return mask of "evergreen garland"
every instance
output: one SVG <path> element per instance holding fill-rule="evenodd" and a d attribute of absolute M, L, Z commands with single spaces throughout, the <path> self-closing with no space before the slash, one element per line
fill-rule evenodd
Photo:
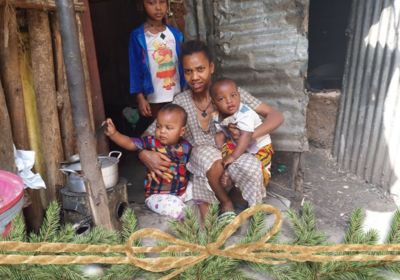
<path fill-rule="evenodd" d="M 88 244 L 105 244 L 114 245 L 124 243 L 127 239 L 137 228 L 137 220 L 131 209 L 127 209 L 122 216 L 122 228 L 121 232 L 110 231 L 99 227 L 94 227 L 88 234 L 77 235 L 71 224 L 67 224 L 64 226 L 60 226 L 60 206 L 55 202 L 51 202 L 47 210 L 44 221 L 38 233 L 30 233 L 27 237 L 24 220 L 21 214 L 14 219 L 12 229 L 9 235 L 4 239 L 0 239 L 5 241 L 38 242 L 54 242 L 65 243 Z M 0 265 L 0 279 L 23 280 L 50 279 L 81 280 L 90 278 L 85 276 L 82 270 L 83 265 L 32 265 L 22 264 L 20 265 Z M 113 265 L 106 269 L 103 277 L 98 277 L 95 279 L 131 279 L 136 275 L 144 273 L 141 269 L 130 265 Z M 140 246 L 140 243 L 135 244 Z"/>
<path fill-rule="evenodd" d="M 329 262 L 325 263 L 309 262 L 292 262 L 282 265 L 265 265 L 216 256 L 212 256 L 182 272 L 176 279 L 187 280 L 191 279 L 206 280 L 220 279 L 239 280 L 252 279 L 241 269 L 247 266 L 277 280 L 387 280 L 390 273 L 400 274 L 400 262 Z M 27 237 L 25 225 L 21 214 L 13 220 L 12 230 L 6 238 L 0 240 L 30 242 L 59 242 L 83 244 L 124 244 L 132 233 L 137 230 L 137 220 L 131 209 L 126 210 L 122 217 L 122 228 L 120 232 L 109 231 L 99 227 L 94 227 L 88 234 L 77 235 L 71 225 L 59 226 L 59 215 L 60 209 L 57 203 L 51 203 L 46 212 L 45 220 L 38 234 L 30 233 Z M 171 221 L 170 225 L 176 236 L 183 240 L 205 246 L 209 243 L 215 242 L 226 225 L 218 221 L 219 210 L 217 205 L 211 205 L 203 227 L 193 209 L 187 208 L 184 221 Z M 34 280 L 39 279 L 53 279 L 80 280 L 89 278 L 83 274 L 81 265 L 22 265 L 0 265 L 0 279 Z M 306 203 L 299 213 L 289 209 L 287 214 L 294 236 L 293 240 L 286 243 L 294 245 L 329 245 L 325 234 L 317 230 L 314 211 L 310 203 Z M 355 209 L 352 214 L 343 242 L 347 244 L 376 244 L 378 240 L 378 234 L 374 229 L 364 233 L 362 226 L 365 217 L 364 212 L 360 209 Z M 157 279 L 167 273 L 150 273 L 131 265 L 109 265 L 105 267 L 104 275 L 95 279 L 107 280 L 116 279 Z M 239 243 L 245 244 L 258 241 L 268 230 L 265 220 L 265 214 L 257 213 L 250 219 L 246 233 L 239 239 Z M 400 244 L 400 211 L 395 212 L 390 231 L 385 243 L 390 244 Z M 273 243 L 278 243 L 278 233 L 266 242 Z M 170 255 L 180 255 L 177 253 L 162 253 L 161 256 Z M 135 246 L 141 245 L 140 241 L 135 241 Z M 347 254 L 354 254 L 358 252 L 347 252 Z M 391 252 L 396 255 L 400 252 Z M 189 253 L 180 253 L 186 255 Z"/>
<path fill-rule="evenodd" d="M 375 261 L 373 262 L 329 262 L 325 263 L 307 262 L 302 263 L 294 262 L 280 266 L 273 266 L 253 264 L 248 265 L 257 271 L 271 275 L 274 279 L 281 280 L 389 280 L 388 273 L 400 274 L 400 263 L 396 262 L 383 262 Z M 288 210 L 288 217 L 295 235 L 294 240 L 288 244 L 303 245 L 329 245 L 325 234 L 317 230 L 315 220 L 314 212 L 310 203 L 305 203 L 302 211 L 298 214 L 292 210 Z M 365 218 L 364 212 L 358 208 L 353 211 L 347 231 L 346 231 L 343 244 L 355 244 L 376 245 L 379 238 L 377 230 L 370 230 L 366 232 L 362 229 L 362 225 Z M 391 230 L 385 243 L 390 244 L 400 244 L 400 211 L 398 210 L 394 215 L 391 226 Z M 349 256 L 358 252 L 348 252 Z M 393 252 L 394 255 L 400 252 Z"/>

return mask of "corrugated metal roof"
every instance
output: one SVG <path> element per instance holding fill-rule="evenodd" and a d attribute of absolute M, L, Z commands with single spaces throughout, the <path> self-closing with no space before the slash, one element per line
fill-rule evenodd
<path fill-rule="evenodd" d="M 353 0 L 349 31 L 352 36 L 349 43 L 343 86 L 343 94 L 337 124 L 334 147 L 334 154 L 337 158 L 340 166 L 344 169 L 349 170 L 368 181 L 382 186 L 389 190 L 396 192 L 395 181 L 400 192 L 400 183 L 398 179 L 400 175 L 400 39 L 400 0 Z"/>
<path fill-rule="evenodd" d="M 272 136 L 275 149 L 279 150 L 300 152 L 308 149 L 308 143 L 306 137 L 306 112 L 308 97 L 304 91 L 304 80 L 308 58 L 308 42 L 306 33 L 308 12 L 308 0 L 266 0 L 262 1 L 252 0 L 243 1 L 237 0 L 213 1 L 207 0 L 196 1 L 196 11 L 188 12 L 204 19 L 199 24 L 198 30 L 200 37 L 204 40 L 204 30 L 207 29 L 208 40 L 215 48 L 217 58 L 216 63 L 219 74 L 233 79 L 242 87 L 260 99 L 278 108 L 284 113 L 285 122 Z M 186 17 L 188 26 L 194 22 Z"/>

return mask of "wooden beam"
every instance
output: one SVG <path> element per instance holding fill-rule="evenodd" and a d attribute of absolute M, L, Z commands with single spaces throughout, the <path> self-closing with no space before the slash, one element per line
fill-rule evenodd
<path fill-rule="evenodd" d="M 79 42 L 78 30 L 75 15 L 70 0 L 57 0 L 57 11 L 59 16 L 63 47 L 64 62 L 66 69 L 67 78 L 71 101 L 74 125 L 77 133 L 77 142 L 83 171 L 87 180 L 86 191 L 87 189 L 92 214 L 95 224 L 100 225 L 107 229 L 113 229 L 113 225 L 111 221 L 110 210 L 108 204 L 108 198 L 101 172 L 99 164 L 97 164 L 97 155 L 95 138 L 88 122 L 90 118 L 87 106 L 87 99 L 85 91 L 85 81 Z"/>
<path fill-rule="evenodd" d="M 93 116 L 94 120 L 95 128 L 99 127 L 105 118 L 105 113 L 99 72 L 93 30 L 91 17 L 89 4 L 89 0 L 83 0 L 85 11 L 80 14 L 82 21 L 82 29 L 85 45 L 90 81 L 92 99 L 93 111 Z M 105 154 L 109 151 L 107 139 L 105 135 L 102 133 L 97 136 L 97 149 L 100 154 Z"/>
<path fill-rule="evenodd" d="M 54 48 L 55 68 L 56 79 L 57 97 L 57 104 L 60 122 L 62 145 L 63 143 L 64 156 L 66 160 L 72 155 L 77 153 L 76 134 L 72 119 L 72 114 L 71 103 L 67 83 L 64 62 L 63 64 L 62 46 L 61 37 L 57 15 L 57 13 L 51 13 L 50 18 L 52 33 L 53 44 Z"/>
<path fill-rule="evenodd" d="M 17 8 L 28 9 L 48 10 L 56 10 L 55 0 L 16 0 L 10 1 L 4 0 L 0 0 L 0 6 L 3 6 L 8 3 L 9 4 Z M 85 10 L 82 2 L 75 0 L 74 3 L 75 11 L 83 12 Z"/>
<path fill-rule="evenodd" d="M 16 169 L 14 157 L 13 142 L 11 130 L 11 125 L 7 108 L 3 88 L 0 80 L 0 118 L 1 122 L 0 129 L 0 170 L 4 170 L 15 173 Z"/>
<path fill-rule="evenodd" d="M 17 149 L 29 149 L 29 143 L 27 135 L 27 129 L 24 105 L 24 100 L 19 67 L 18 47 L 18 38 L 16 13 L 12 12 L 6 16 L 4 7 L 0 7 L 0 14 L 0 26 L 0 68 L 4 91 L 11 123 L 13 139 Z"/>
<path fill-rule="evenodd" d="M 46 170 L 46 183 L 48 199 L 52 201 L 57 199 L 57 188 L 63 185 L 63 176 L 59 169 L 59 164 L 63 159 L 63 152 L 60 127 L 58 117 L 55 83 L 53 55 L 52 50 L 51 36 L 48 13 L 44 11 L 34 10 L 27 10 L 27 19 L 29 32 L 34 85 L 37 101 L 40 124 L 40 129 L 42 136 L 42 148 Z"/>

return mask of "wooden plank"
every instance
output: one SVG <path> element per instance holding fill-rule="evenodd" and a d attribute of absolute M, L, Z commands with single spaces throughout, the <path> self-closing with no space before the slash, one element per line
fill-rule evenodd
<path fill-rule="evenodd" d="M 52 33 L 52 37 L 54 49 L 56 83 L 58 101 L 57 104 L 59 116 L 61 132 L 61 137 L 63 146 L 64 154 L 65 159 L 67 159 L 72 155 L 77 153 L 76 135 L 74 126 L 73 126 L 71 105 L 69 93 L 66 79 L 65 68 L 63 61 L 62 50 L 61 34 L 60 33 L 59 24 L 56 13 L 51 13 L 50 18 Z"/>
<path fill-rule="evenodd" d="M 21 78 L 20 77 L 19 65 L 18 50 L 15 46 L 18 46 L 18 39 L 16 15 L 15 10 L 8 8 L 6 13 L 5 8 L 1 6 L 0 13 L 0 40 L 0 70 L 3 83 L 3 88 L 10 117 L 12 130 L 13 139 L 17 149 L 29 149 L 29 144 L 27 134 L 26 117 L 25 119 L 24 103 Z"/>
<path fill-rule="evenodd" d="M 46 172 L 41 144 L 41 137 L 38 113 L 37 111 L 36 96 L 34 90 L 34 85 L 30 63 L 31 59 L 29 45 L 29 37 L 27 32 L 20 33 L 20 37 L 22 45 L 19 49 L 20 71 L 23 87 L 24 105 L 26 114 L 26 118 L 28 129 L 28 134 L 30 149 L 35 151 L 35 162 L 34 169 L 41 174 L 43 178 L 46 178 Z M 43 221 L 44 213 L 44 208 L 48 203 L 44 188 L 40 190 L 27 189 L 26 191 L 28 194 L 30 203 L 28 207 L 24 208 L 23 211 L 28 230 L 38 232 Z"/>
<path fill-rule="evenodd" d="M 35 9 L 48 11 L 51 10 L 56 10 L 55 0 L 15 0 L 11 1 L 7 0 L 0 0 L 0 6 L 4 6 L 8 3 L 17 8 L 28 9 Z M 75 11 L 80 11 L 80 12 L 84 11 L 84 7 L 83 3 L 79 1 L 75 1 L 74 3 L 75 9 Z"/>
<path fill-rule="evenodd" d="M 11 125 L 10 121 L 7 107 L 4 94 L 3 88 L 0 79 L 0 118 L 1 122 L 0 129 L 0 170 L 4 170 L 15 173 L 16 169 L 14 157 L 13 142 L 11 130 Z"/>
<path fill-rule="evenodd" d="M 93 111 L 93 116 L 95 127 L 99 127 L 105 118 L 105 110 L 104 108 L 102 92 L 96 52 L 92 23 L 90 11 L 89 2 L 88 0 L 83 0 L 85 11 L 80 15 L 82 23 L 82 27 L 83 37 L 85 43 L 86 49 L 86 54 L 88 65 L 88 69 L 89 73 L 91 90 Z M 97 149 L 98 153 L 105 154 L 109 151 L 108 145 L 107 138 L 104 134 L 100 134 L 97 138 Z"/>
<path fill-rule="evenodd" d="M 63 159 L 63 154 L 60 127 L 58 117 L 55 83 L 53 57 L 48 13 L 44 11 L 32 10 L 27 10 L 27 20 L 29 33 L 34 83 L 38 110 L 41 127 L 40 128 L 42 136 L 42 148 L 46 170 L 46 180 L 47 194 L 49 201 L 57 200 L 57 188 L 63 185 L 63 177 L 59 170 L 59 164 Z"/>

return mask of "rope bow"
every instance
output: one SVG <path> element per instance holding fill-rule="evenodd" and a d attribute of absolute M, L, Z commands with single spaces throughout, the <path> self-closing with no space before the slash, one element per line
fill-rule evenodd
<path fill-rule="evenodd" d="M 152 272 L 163 272 L 177 269 L 160 279 L 166 280 L 173 278 L 192 266 L 211 256 L 218 256 L 265 264 L 281 264 L 290 261 L 301 262 L 310 261 L 314 262 L 349 261 L 365 262 L 372 261 L 383 261 L 387 262 L 400 261 L 400 244 L 365 245 L 353 244 L 344 244 L 324 246 L 308 246 L 265 243 L 280 230 L 282 219 L 281 211 L 266 204 L 252 207 L 242 212 L 228 225 L 223 230 L 215 242 L 203 246 L 184 241 L 160 230 L 147 228 L 139 230 L 132 234 L 125 245 L 98 245 L 59 243 L 29 243 L 8 241 L 0 243 L 0 264 L 89 264 L 93 263 L 114 264 L 130 264 Z M 228 238 L 253 214 L 261 211 L 275 215 L 275 220 L 271 229 L 258 241 L 246 244 L 235 244 L 222 248 Z M 136 240 L 150 237 L 170 244 L 163 246 L 131 246 Z M 81 256 L 67 255 L 14 255 L 9 252 L 72 253 L 82 253 L 86 254 Z M 168 253 L 173 252 L 179 254 L 176 256 L 141 257 L 143 253 Z M 108 256 L 104 254 L 122 253 L 126 256 Z M 103 255 L 87 255 L 88 253 L 95 253 Z"/>

